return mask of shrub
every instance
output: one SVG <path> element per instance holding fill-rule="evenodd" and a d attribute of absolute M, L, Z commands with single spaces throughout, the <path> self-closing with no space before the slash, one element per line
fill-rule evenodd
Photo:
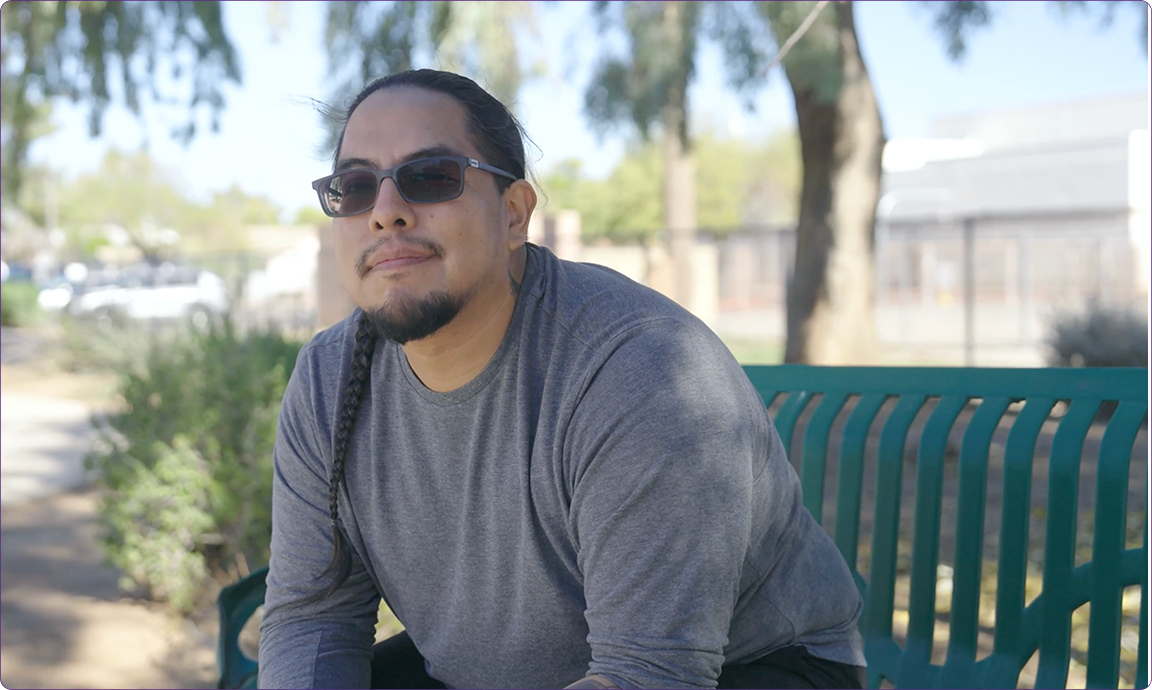
<path fill-rule="evenodd" d="M 0 289 L 0 325 L 8 327 L 18 327 L 32 325 L 38 321 L 41 313 L 37 302 L 39 291 L 34 284 L 23 282 L 6 282 Z"/>
<path fill-rule="evenodd" d="M 1053 319 L 1051 335 L 1047 343 L 1052 352 L 1050 363 L 1054 366 L 1073 366 L 1104 367 L 1115 366 L 1146 367 L 1148 360 L 1148 325 L 1146 319 L 1130 310 L 1093 303 L 1082 313 L 1066 313 L 1058 315 Z"/>
<path fill-rule="evenodd" d="M 93 419 L 100 439 L 87 461 L 103 494 L 99 515 L 104 532 L 100 540 L 110 561 L 123 570 L 127 579 L 180 610 L 189 611 L 210 592 L 210 574 L 232 571 L 232 563 L 266 564 L 271 530 L 272 447 L 280 402 L 300 345 L 274 332 L 241 334 L 227 318 L 203 330 L 189 329 L 153 336 L 140 360 L 122 370 L 119 385 L 120 404 L 116 412 Z"/>

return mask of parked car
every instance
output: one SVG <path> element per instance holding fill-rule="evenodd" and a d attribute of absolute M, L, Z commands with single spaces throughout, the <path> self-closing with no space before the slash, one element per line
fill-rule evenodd
<path fill-rule="evenodd" d="M 194 267 L 163 264 L 159 266 L 141 266 L 118 270 L 92 271 L 81 281 L 75 282 L 60 278 L 40 293 L 41 308 L 59 310 L 81 319 L 94 319 L 102 325 L 118 322 L 191 319 L 199 326 L 206 325 L 209 318 L 227 311 L 230 303 L 226 283 L 221 277 L 209 271 Z"/>
<path fill-rule="evenodd" d="M 32 271 L 30 267 L 22 263 L 15 263 L 10 264 L 5 261 L 0 261 L 0 282 L 32 282 Z"/>

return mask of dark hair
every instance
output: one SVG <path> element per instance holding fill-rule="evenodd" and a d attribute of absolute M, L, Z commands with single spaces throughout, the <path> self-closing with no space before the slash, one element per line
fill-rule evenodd
<path fill-rule="evenodd" d="M 355 110 L 366 98 L 376 92 L 391 88 L 411 87 L 442 93 L 455 99 L 466 110 L 470 139 L 487 163 L 511 173 L 519 179 L 525 179 L 527 174 L 523 128 L 507 107 L 472 80 L 459 74 L 429 69 L 420 69 L 396 73 L 373 81 L 356 96 L 340 117 L 341 129 L 335 150 L 333 164 L 338 159 L 348 121 Z M 499 192 L 503 192 L 513 181 L 501 176 L 493 176 Z"/>
<path fill-rule="evenodd" d="M 421 88 L 449 95 L 462 105 L 467 113 L 469 132 L 472 142 L 488 164 L 501 168 L 524 180 L 526 168 L 523 128 L 508 108 L 472 80 L 457 74 L 435 70 L 423 69 L 397 73 L 373 81 L 360 92 L 340 116 L 341 128 L 334 155 L 334 162 L 339 155 L 348 121 L 355 109 L 371 94 L 389 88 Z M 334 572 L 334 579 L 325 589 L 311 598 L 317 599 L 329 596 L 339 588 L 350 574 L 351 562 L 350 548 L 340 528 L 338 506 L 339 489 L 344 483 L 346 458 L 358 411 L 369 384 L 371 365 L 378 335 L 377 330 L 362 312 L 358 320 L 349 378 L 339 412 L 329 483 L 329 505 L 333 534 L 333 552 L 331 560 L 323 575 Z M 494 175 L 498 192 L 502 193 L 512 182 L 506 178 Z"/>

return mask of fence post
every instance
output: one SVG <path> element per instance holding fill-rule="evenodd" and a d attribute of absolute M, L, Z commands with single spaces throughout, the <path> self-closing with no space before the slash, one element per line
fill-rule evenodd
<path fill-rule="evenodd" d="M 1019 330 L 1021 342 L 1032 345 L 1032 313 L 1033 295 L 1032 266 L 1032 235 L 1030 230 L 1025 230 L 1020 238 L 1019 267 L 1018 275 L 1020 283 L 1019 288 Z"/>
<path fill-rule="evenodd" d="M 972 367 L 975 361 L 975 310 L 976 296 L 974 255 L 975 251 L 974 218 L 970 216 L 963 219 L 964 270 L 964 284 L 965 300 L 964 311 L 965 315 L 964 338 L 965 366 Z"/>
<path fill-rule="evenodd" d="M 915 243 L 908 234 L 901 243 L 896 270 L 898 283 L 899 302 L 897 306 L 900 337 L 903 343 L 908 343 L 911 339 L 909 322 L 911 317 L 909 313 L 911 309 L 911 272 L 914 259 Z M 892 242 L 890 246 L 896 244 Z"/>

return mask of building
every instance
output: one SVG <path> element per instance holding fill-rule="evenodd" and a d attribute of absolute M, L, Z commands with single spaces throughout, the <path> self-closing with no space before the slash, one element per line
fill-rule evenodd
<path fill-rule="evenodd" d="M 1147 91 L 941 118 L 934 123 L 930 140 L 892 140 L 885 149 L 883 191 L 877 212 L 877 294 L 880 334 L 901 343 L 963 343 L 969 362 L 974 349 L 1032 349 L 1023 361 L 1042 362 L 1042 343 L 1052 319 L 1060 313 L 1081 310 L 1093 302 L 1142 310 L 1149 293 L 1149 183 L 1150 157 Z"/>

